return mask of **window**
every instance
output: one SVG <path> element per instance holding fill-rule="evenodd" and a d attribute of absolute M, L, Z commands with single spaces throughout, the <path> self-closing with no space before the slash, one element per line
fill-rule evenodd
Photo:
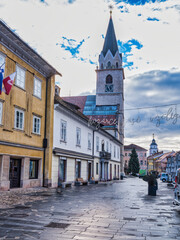
<path fill-rule="evenodd" d="M 107 69 L 110 69 L 111 67 L 111 62 L 109 60 L 107 64 Z"/>
<path fill-rule="evenodd" d="M 99 137 L 97 135 L 96 140 L 96 151 L 99 151 Z"/>
<path fill-rule="evenodd" d="M 3 104 L 4 103 L 0 102 L 0 126 L 2 124 L 2 120 L 3 108 Z"/>
<path fill-rule="evenodd" d="M 80 146 L 81 144 L 81 129 L 77 127 L 76 130 L 76 145 Z"/>
<path fill-rule="evenodd" d="M 40 80 L 35 77 L 34 80 L 34 95 L 39 98 L 41 98 L 41 80 Z"/>
<path fill-rule="evenodd" d="M 127 153 L 125 153 L 125 156 L 127 156 Z"/>
<path fill-rule="evenodd" d="M 61 121 L 60 134 L 60 140 L 66 142 L 66 136 L 67 122 L 62 120 Z"/>
<path fill-rule="evenodd" d="M 4 62 L 5 64 L 5 56 L 0 53 L 0 65 L 1 67 Z"/>
<path fill-rule="evenodd" d="M 116 62 L 116 68 L 118 68 L 118 62 Z"/>
<path fill-rule="evenodd" d="M 15 109 L 15 126 L 13 126 L 17 129 L 22 130 L 24 129 L 24 111 L 23 110 Z"/>
<path fill-rule="evenodd" d="M 143 165 L 143 160 L 142 161 L 141 159 L 140 164 Z"/>
<path fill-rule="evenodd" d="M 110 152 L 112 155 L 112 144 L 110 142 Z"/>
<path fill-rule="evenodd" d="M 106 80 L 106 84 L 112 84 L 113 80 L 112 76 L 109 74 L 108 76 L 107 74 Z"/>
<path fill-rule="evenodd" d="M 103 66 L 103 62 L 101 65 L 101 69 L 105 68 Z"/>
<path fill-rule="evenodd" d="M 116 159 L 116 146 L 114 146 L 114 156 Z"/>
<path fill-rule="evenodd" d="M 39 117 L 35 116 L 33 116 L 33 133 L 38 134 L 40 134 L 41 123 L 41 119 Z"/>
<path fill-rule="evenodd" d="M 16 85 L 24 89 L 25 87 L 25 70 L 19 66 L 17 64 L 16 69 L 16 80 L 15 81 Z"/>
<path fill-rule="evenodd" d="M 30 160 L 29 173 L 29 178 L 32 179 L 37 179 L 38 177 L 38 165 L 39 161 L 37 160 Z"/>
<path fill-rule="evenodd" d="M 97 168 L 99 168 L 99 164 L 97 162 L 96 165 L 96 175 L 100 174 L 99 173 L 99 169 Z"/>
<path fill-rule="evenodd" d="M 105 145 L 104 140 L 102 140 L 101 145 L 101 151 L 104 151 L 105 149 Z"/>
<path fill-rule="evenodd" d="M 144 155 L 146 158 L 146 153 Z"/>
<path fill-rule="evenodd" d="M 91 145 L 92 139 L 91 133 L 88 133 L 88 149 L 91 149 Z"/>

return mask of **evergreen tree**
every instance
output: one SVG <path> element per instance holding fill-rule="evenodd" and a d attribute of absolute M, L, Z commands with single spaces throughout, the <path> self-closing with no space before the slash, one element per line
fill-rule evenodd
<path fill-rule="evenodd" d="M 140 169 L 138 156 L 135 149 L 135 148 L 133 148 L 131 154 L 130 153 L 130 158 L 128 168 L 128 172 L 133 174 L 134 176 L 137 172 L 138 174 Z"/>

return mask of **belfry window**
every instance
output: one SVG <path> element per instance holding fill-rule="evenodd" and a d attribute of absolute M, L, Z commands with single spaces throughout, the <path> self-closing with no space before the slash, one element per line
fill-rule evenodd
<path fill-rule="evenodd" d="M 104 69 L 103 64 L 102 62 L 101 67 L 101 69 Z"/>
<path fill-rule="evenodd" d="M 111 63 L 109 60 L 107 64 L 107 69 L 108 69 L 112 68 Z"/>
<path fill-rule="evenodd" d="M 112 84 L 113 80 L 112 76 L 109 74 L 108 76 L 107 74 L 106 80 L 106 84 Z"/>
<path fill-rule="evenodd" d="M 105 92 L 113 92 L 113 86 L 112 82 L 113 84 L 113 79 L 111 75 L 109 74 L 108 76 L 107 74 L 105 88 Z"/>
<path fill-rule="evenodd" d="M 118 62 L 116 62 L 116 68 L 118 68 Z"/>

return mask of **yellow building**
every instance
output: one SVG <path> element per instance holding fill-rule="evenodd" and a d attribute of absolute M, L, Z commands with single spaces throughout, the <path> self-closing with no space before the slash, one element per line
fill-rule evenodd
<path fill-rule="evenodd" d="M 5 61 L 5 68 L 4 77 L 5 77 L 16 71 L 16 77 L 9 95 L 7 95 L 3 92 L 0 96 L 0 190 L 7 190 L 11 188 L 20 187 L 47 186 L 51 186 L 52 146 L 53 148 L 53 127 L 55 76 L 57 74 L 62 75 L 51 66 L 19 37 L 10 30 L 10 29 L 4 22 L 0 21 L 0 67 Z"/>

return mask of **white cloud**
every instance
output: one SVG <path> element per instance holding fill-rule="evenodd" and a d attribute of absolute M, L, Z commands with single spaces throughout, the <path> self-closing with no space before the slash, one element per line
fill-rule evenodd
<path fill-rule="evenodd" d="M 44 4 L 37 0 L 1 0 L 1 18 L 13 29 L 27 42 L 41 54 L 45 59 L 62 73 L 63 77 L 55 80 L 60 83 L 62 95 L 77 95 L 83 92 L 92 92 L 96 87 L 96 79 L 95 66 L 87 62 L 85 64 L 77 59 L 73 59 L 69 53 L 55 43 L 59 43 L 63 36 L 74 39 L 78 42 L 86 39 L 80 50 L 80 57 L 98 61 L 98 57 L 103 47 L 103 41 L 102 34 L 106 34 L 109 18 L 109 14 L 108 5 L 113 1 L 103 0 L 77 0 L 69 5 L 67 0 L 46 0 L 47 4 Z M 126 104 L 138 106 L 148 101 L 142 101 L 143 97 L 152 98 L 155 96 L 157 102 L 161 100 L 163 96 L 171 96 L 172 101 L 178 100 L 177 92 L 171 86 L 174 82 L 169 81 L 169 90 L 167 87 L 163 93 L 161 88 L 153 89 L 149 89 L 144 96 L 142 88 L 140 93 L 138 93 L 138 83 L 137 79 L 133 83 L 134 74 L 141 74 L 145 76 L 142 80 L 146 81 L 146 72 L 161 70 L 169 71 L 173 69 L 180 71 L 179 61 L 180 43 L 180 35 L 178 30 L 180 29 L 179 12 L 178 4 L 179 0 L 170 0 L 165 2 L 146 4 L 143 6 L 132 6 L 121 3 L 129 11 L 122 13 L 114 4 L 113 19 L 117 40 L 125 42 L 131 39 L 135 39 L 144 45 L 141 49 L 132 48 L 132 55 L 127 58 L 134 63 L 134 70 L 125 69 L 125 91 L 129 91 L 132 95 Z M 136 140 L 140 143 L 146 142 L 140 135 L 140 138 L 132 138 L 132 142 Z M 152 87 L 152 83 L 140 81 L 142 85 Z M 160 21 L 147 21 L 148 17 L 160 19 Z M 142 95 L 142 98 L 136 99 L 136 95 Z M 151 128 L 148 129 L 147 134 L 150 134 Z M 163 98 L 163 101 L 170 101 Z M 153 9 L 160 9 L 155 11 Z M 156 81 L 159 81 L 156 77 Z"/>

